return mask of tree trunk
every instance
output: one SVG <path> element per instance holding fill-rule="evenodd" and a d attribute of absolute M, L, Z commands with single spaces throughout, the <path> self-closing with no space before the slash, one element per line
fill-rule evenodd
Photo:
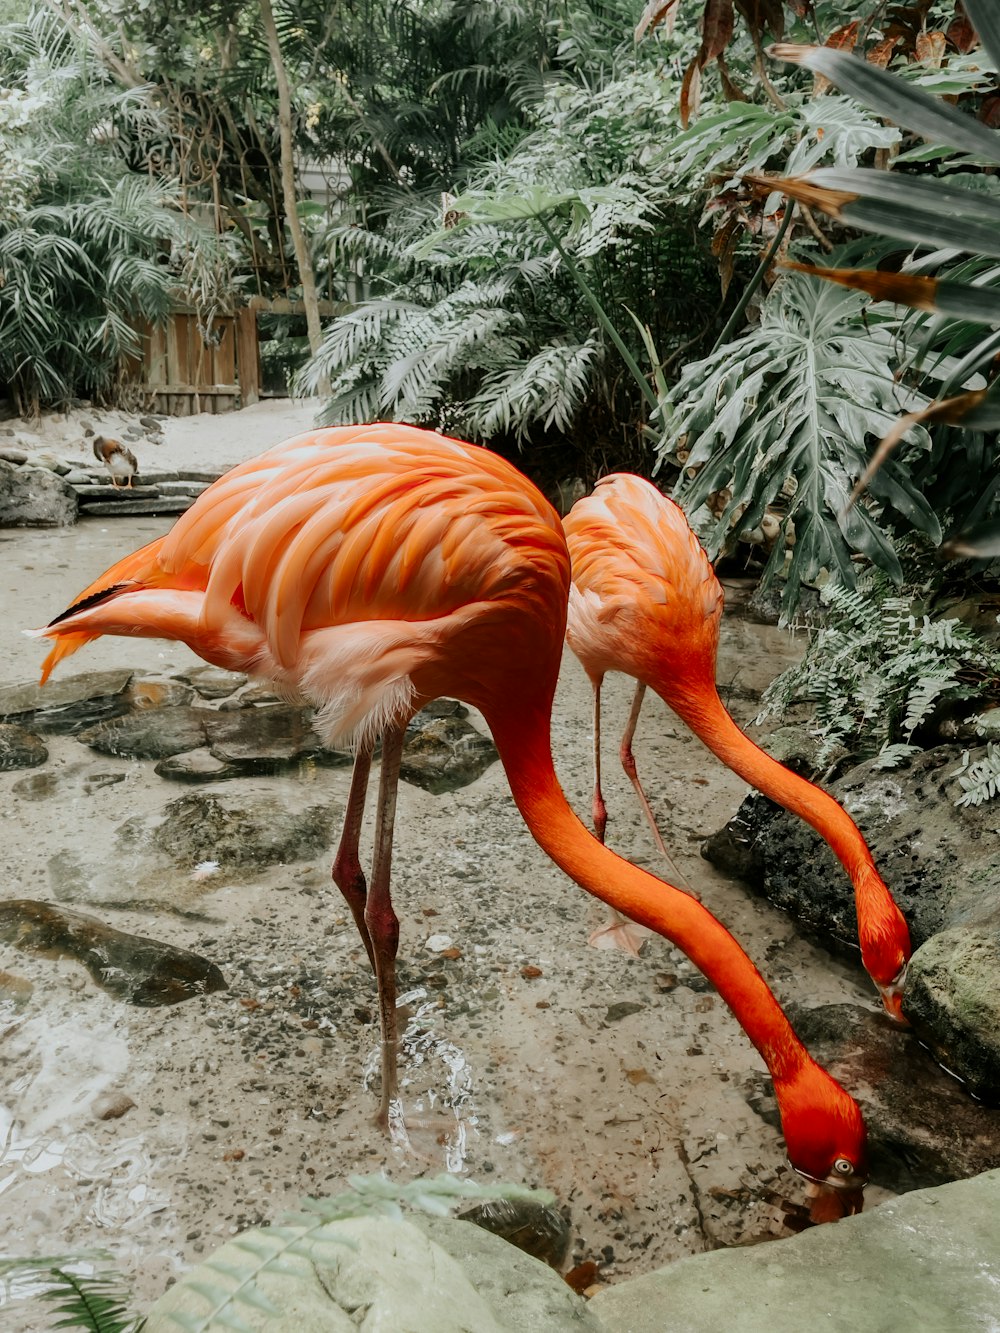
<path fill-rule="evenodd" d="M 280 46 L 271 0 L 259 0 L 259 6 L 277 86 L 279 109 L 280 159 L 285 214 L 291 235 L 301 284 L 310 348 L 314 356 L 318 353 L 322 338 L 315 278 L 307 241 L 298 216 L 292 132 L 292 103 L 287 73 Z"/>

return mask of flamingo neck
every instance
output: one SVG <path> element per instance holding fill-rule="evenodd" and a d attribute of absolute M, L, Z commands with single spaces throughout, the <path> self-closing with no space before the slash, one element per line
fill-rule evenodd
<path fill-rule="evenodd" d="M 545 710 L 525 710 L 514 716 L 487 717 L 517 805 L 536 841 L 558 866 L 589 893 L 676 944 L 711 981 L 767 1064 L 781 1104 L 782 1092 L 808 1068 L 818 1070 L 755 966 L 723 925 L 693 897 L 619 858 L 589 833 L 570 808 L 555 773 L 551 753 L 549 716 Z"/>
<path fill-rule="evenodd" d="M 854 886 L 860 946 L 865 967 L 877 982 L 889 983 L 909 956 L 908 935 L 901 914 L 874 863 L 873 857 L 858 827 L 841 805 L 821 788 L 772 758 L 740 729 L 722 703 L 714 686 L 679 691 L 675 680 L 668 691 L 650 681 L 651 686 L 715 755 L 749 784 L 811 825 L 826 841 L 847 872 Z"/>

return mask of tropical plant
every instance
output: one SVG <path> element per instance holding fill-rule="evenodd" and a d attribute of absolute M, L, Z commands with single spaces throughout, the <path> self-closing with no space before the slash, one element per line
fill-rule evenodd
<path fill-rule="evenodd" d="M 959 108 L 851 52 L 820 47 L 777 46 L 772 54 L 837 85 L 891 122 L 905 126 L 926 140 L 898 156 L 893 172 L 867 168 L 818 170 L 794 177 L 761 177 L 755 182 L 760 190 L 778 190 L 812 208 L 818 208 L 845 225 L 894 237 L 915 249 L 896 272 L 824 266 L 815 270 L 821 277 L 924 312 L 923 317 L 903 327 L 919 350 L 910 359 L 910 369 L 921 372 L 929 352 L 935 352 L 940 390 L 912 418 L 906 417 L 884 439 L 858 487 L 860 491 L 913 422 L 947 423 L 963 431 L 996 431 L 1000 426 L 1000 379 L 993 374 L 998 337 L 992 327 L 1000 321 L 1000 251 L 1000 201 L 992 175 L 1000 162 L 1000 134 Z M 965 0 L 958 44 L 967 48 L 977 32 L 983 44 L 976 63 L 985 72 L 1000 69 L 1000 15 L 992 0 Z M 1000 550 L 1000 518 L 997 514 L 998 470 L 995 466 L 986 486 L 990 498 L 971 515 L 975 533 L 959 535 L 955 544 L 960 553 L 986 555 Z M 927 175 L 926 163 L 936 163 L 936 175 Z M 989 91 L 984 109 L 996 102 Z"/>
<path fill-rule="evenodd" d="M 477 439 L 541 440 L 548 431 L 563 436 L 575 430 L 587 409 L 589 442 L 619 436 L 618 449 L 635 447 L 642 418 L 657 402 L 638 363 L 652 350 L 669 359 L 713 332 L 720 314 L 712 261 L 689 209 L 664 210 L 664 183 L 652 177 L 642 159 L 651 134 L 675 113 L 672 85 L 652 68 L 622 70 L 612 62 L 600 95 L 564 80 L 553 84 L 533 113 L 538 127 L 507 145 L 505 155 L 469 173 L 462 195 L 411 200 L 392 215 L 383 231 L 336 224 L 329 233 L 332 263 L 364 267 L 371 296 L 329 327 L 323 349 L 303 380 L 309 388 L 325 373 L 334 385 L 325 420 L 340 421 L 375 415 L 448 426 Z"/>
<path fill-rule="evenodd" d="M 901 411 L 923 407 L 926 398 L 896 381 L 896 328 L 892 322 L 860 319 L 864 298 L 798 274 L 784 279 L 762 309 L 759 326 L 700 361 L 688 365 L 664 403 L 668 426 L 660 451 L 660 462 L 676 465 L 680 473 L 674 493 L 699 522 L 699 508 L 712 496 L 723 495 L 708 535 L 710 554 L 717 555 L 723 543 L 757 527 L 769 505 L 781 508 L 781 531 L 764 572 L 765 588 L 783 567 L 786 545 L 794 542 L 783 592 L 785 616 L 794 614 L 802 581 L 815 581 L 825 569 L 849 587 L 853 581 L 852 553 L 863 554 L 897 580 L 902 576 L 890 520 L 903 519 L 937 542 L 940 532 L 934 510 L 908 477 L 908 456 L 885 466 L 872 481 L 873 505 L 846 509 L 854 485 L 867 466 L 869 441 L 891 428 Z M 930 447 L 926 430 L 915 424 L 907 441 L 916 456 Z"/>
<path fill-rule="evenodd" d="M 911 546 L 906 559 L 906 578 L 899 589 L 883 571 L 870 567 L 861 573 L 854 588 L 831 582 L 820 593 L 826 612 L 823 626 L 813 634 L 803 659 L 780 675 L 766 690 L 758 722 L 783 712 L 791 702 L 804 701 L 814 705 L 813 726 L 821 740 L 816 766 L 822 768 L 845 749 L 858 759 L 874 758 L 880 767 L 892 767 L 922 748 L 914 738 L 937 710 L 952 708 L 969 715 L 968 724 L 976 730 L 975 704 L 1000 704 L 1000 647 L 957 618 L 934 614 L 934 585 L 912 581 L 925 564 Z M 968 771 L 968 791 L 979 791 L 989 785 L 978 765 Z M 959 803 L 972 803 L 977 797 L 966 797 Z"/>
<path fill-rule="evenodd" d="M 54 21 L 38 15 L 27 24 L 7 31 L 16 44 L 18 60 L 8 54 L 6 77 L 12 84 L 0 105 L 0 183 L 4 188 L 0 216 L 0 379 L 7 383 L 22 411 L 35 413 L 42 403 L 63 403 L 77 395 L 109 397 L 122 387 L 123 362 L 139 348 L 138 321 L 164 317 L 173 298 L 184 297 L 200 308 L 206 323 L 231 284 L 227 246 L 182 211 L 176 189 L 131 170 L 122 150 L 131 139 L 117 128 L 130 125 L 136 136 L 148 133 L 156 121 L 156 110 L 142 94 L 119 92 Z"/>
<path fill-rule="evenodd" d="M 0 1280 L 6 1284 L 8 1298 L 13 1301 L 29 1295 L 51 1307 L 52 1316 L 60 1316 L 50 1327 L 83 1329 L 91 1333 L 138 1333 L 145 1321 L 128 1313 L 130 1297 L 120 1276 L 108 1268 L 110 1256 L 103 1252 L 85 1254 L 39 1257 L 27 1259 L 0 1258 Z"/>

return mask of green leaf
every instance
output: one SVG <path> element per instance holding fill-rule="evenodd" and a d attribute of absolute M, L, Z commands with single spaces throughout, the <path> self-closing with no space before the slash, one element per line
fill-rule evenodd
<path fill-rule="evenodd" d="M 1000 163 L 1000 136 L 970 116 L 914 87 L 892 74 L 850 52 L 829 47 L 815 47 L 778 44 L 768 50 L 773 58 L 803 65 L 828 79 L 885 118 L 909 129 L 934 142 L 946 143 L 956 148 L 989 156 L 993 162 Z"/>
<path fill-rule="evenodd" d="M 853 169 L 821 168 L 801 178 L 747 177 L 758 190 L 776 189 L 812 207 L 818 207 L 846 224 L 896 237 L 919 245 L 948 247 L 1000 258 L 1000 200 L 981 193 L 947 185 L 939 181 L 864 168 Z"/>

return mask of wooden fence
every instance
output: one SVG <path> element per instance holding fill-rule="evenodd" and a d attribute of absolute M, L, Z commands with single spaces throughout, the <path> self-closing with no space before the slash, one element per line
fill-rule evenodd
<path fill-rule="evenodd" d="M 303 314 L 302 302 L 281 298 L 269 300 L 257 296 L 233 315 L 216 316 L 206 339 L 194 311 L 178 308 L 163 325 L 139 325 L 142 336 L 142 359 L 130 368 L 130 378 L 146 396 L 152 410 L 179 417 L 200 412 L 219 413 L 254 404 L 263 396 L 271 396 L 262 389 L 257 314 Z M 319 304 L 321 316 L 328 317 L 342 313 L 348 306 L 322 299 Z"/>
<path fill-rule="evenodd" d="M 181 309 L 172 313 L 165 324 L 143 327 L 142 362 L 136 376 L 140 386 L 148 395 L 153 410 L 169 415 L 183 416 L 201 412 L 218 413 L 254 403 L 260 398 L 260 364 L 255 310 L 242 308 L 234 314 L 215 317 L 206 340 L 195 314 Z"/>

